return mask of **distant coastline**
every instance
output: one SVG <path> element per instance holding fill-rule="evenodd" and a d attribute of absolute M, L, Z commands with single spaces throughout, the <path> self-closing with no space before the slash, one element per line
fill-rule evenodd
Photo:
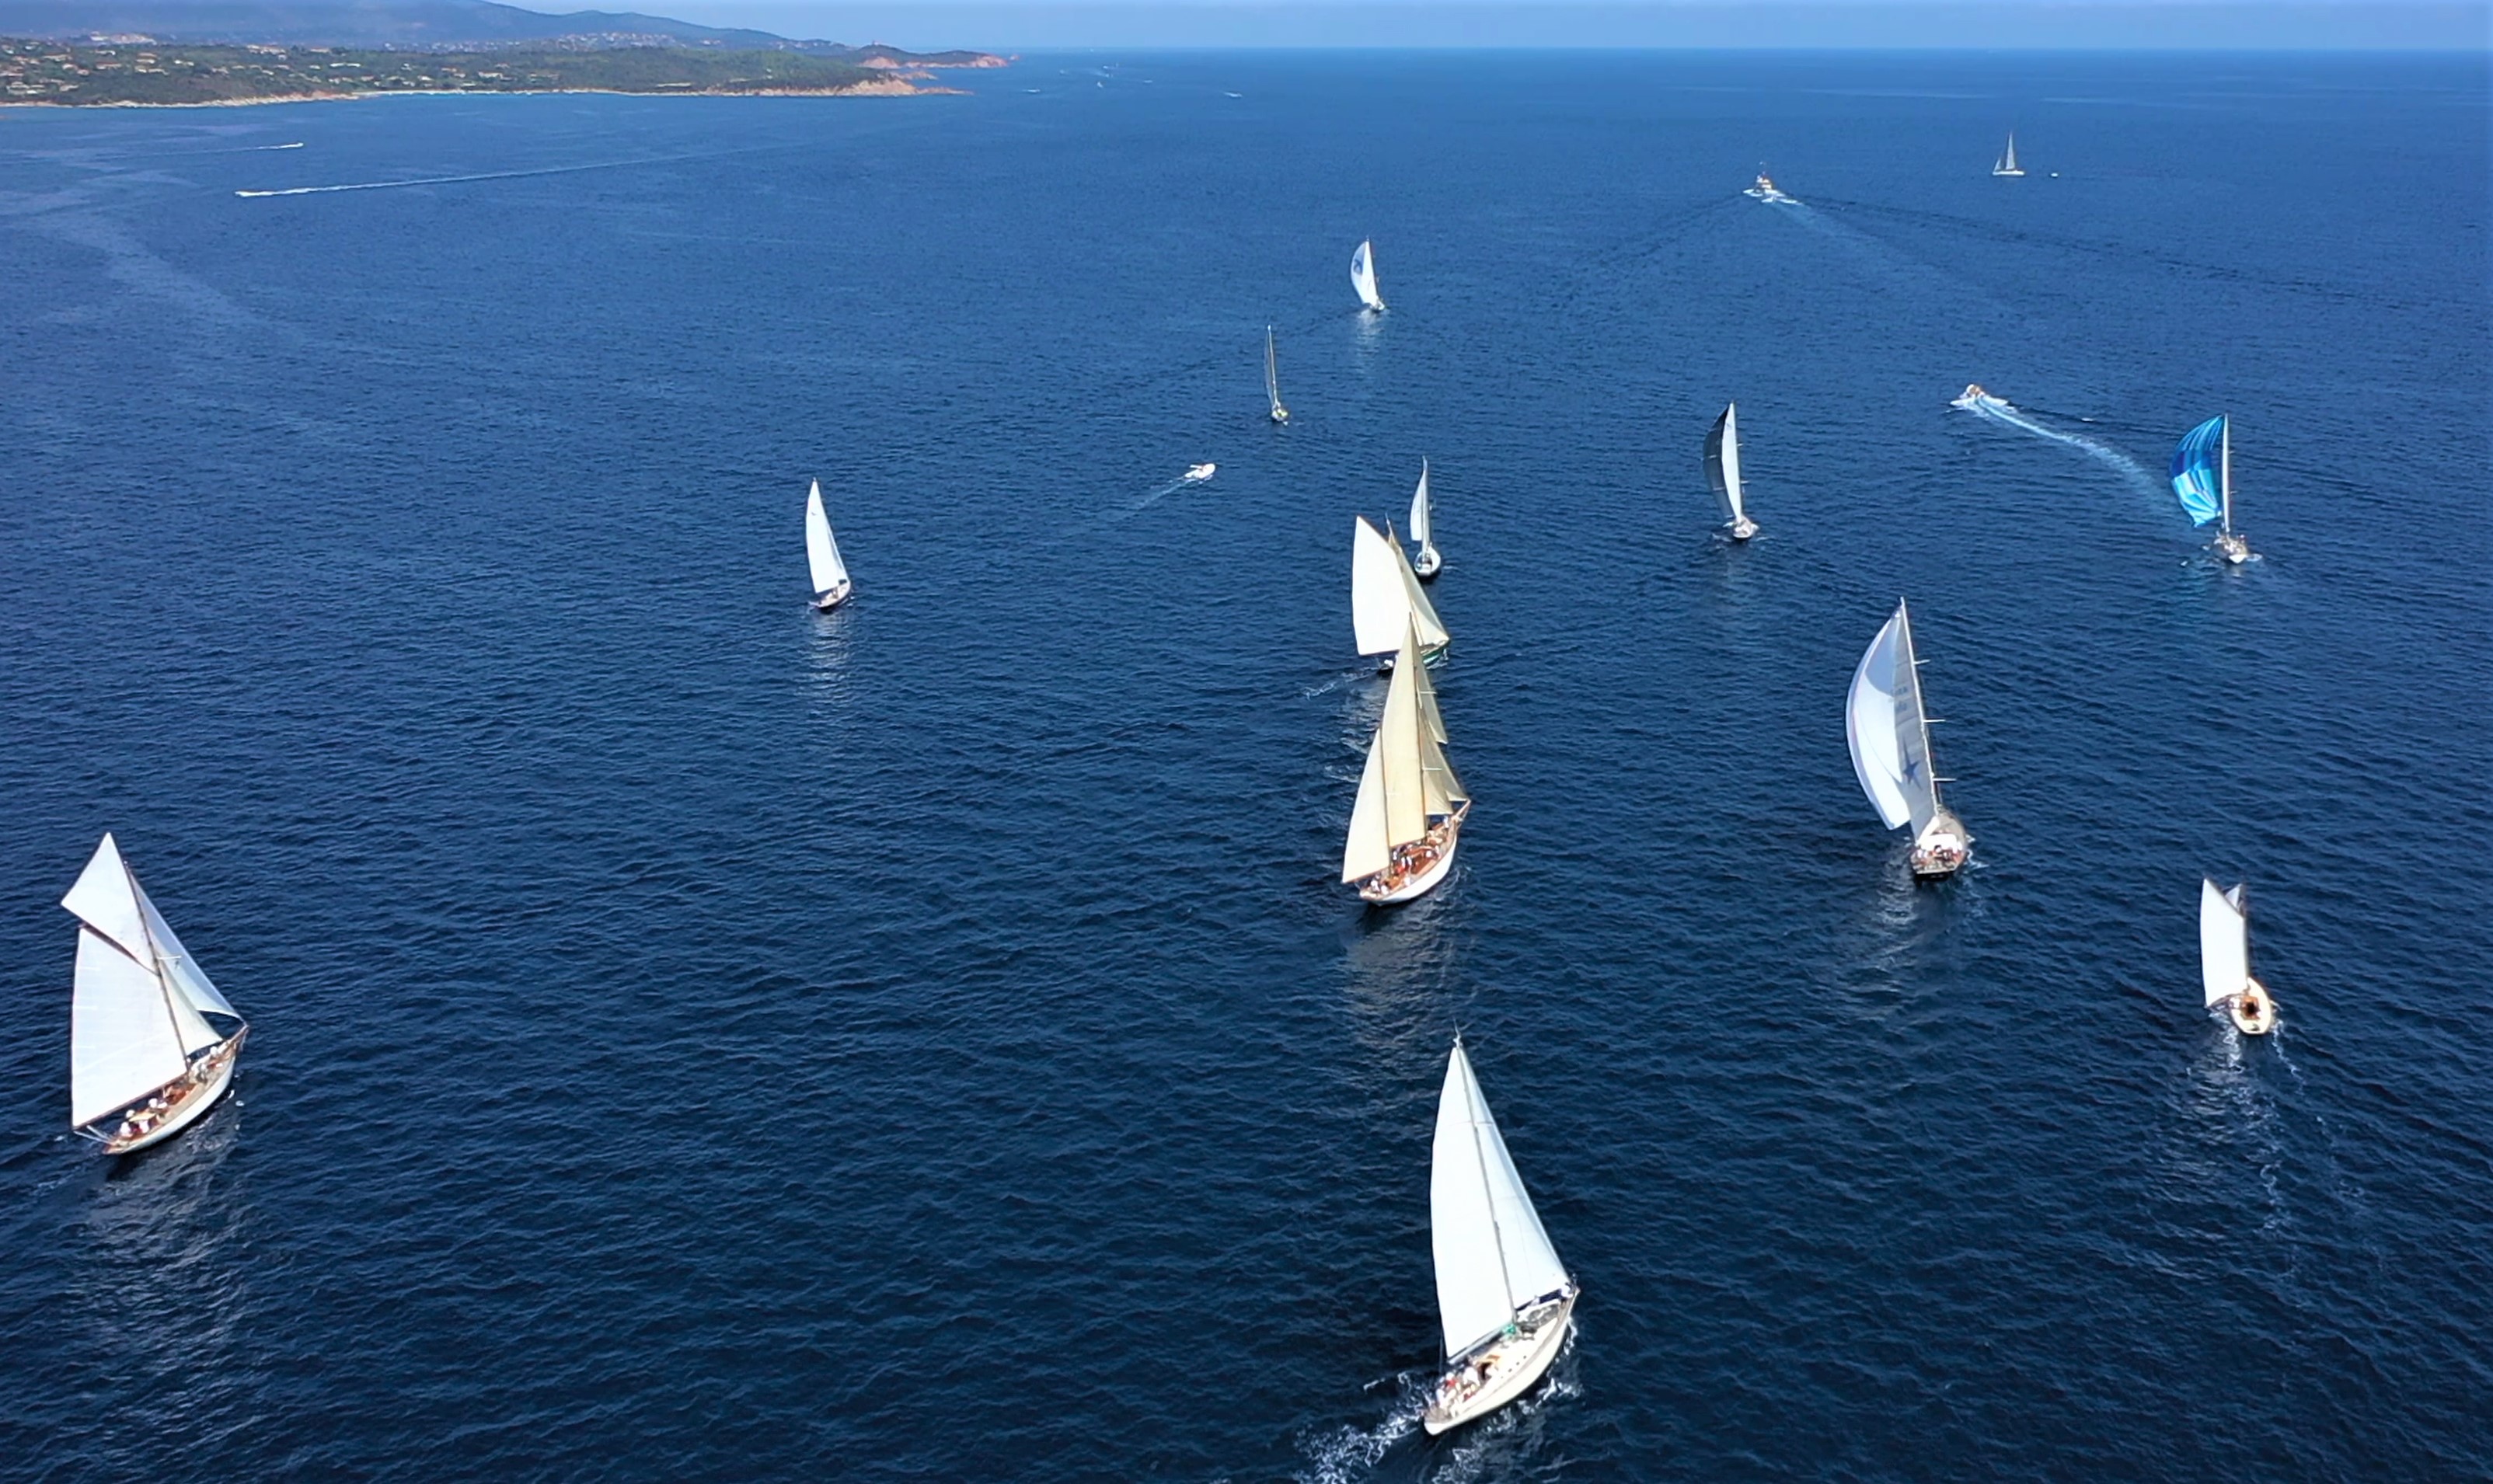
<path fill-rule="evenodd" d="M 236 105 L 394 96 L 596 93 L 641 96 L 891 97 L 959 93 L 931 81 L 939 69 L 1003 67 L 1007 59 L 976 51 L 920 55 L 880 47 L 856 60 L 787 50 L 727 49 L 667 45 L 434 51 L 250 45 L 180 45 L 116 38 L 108 45 L 0 38 L 0 104 L 76 107 Z"/>

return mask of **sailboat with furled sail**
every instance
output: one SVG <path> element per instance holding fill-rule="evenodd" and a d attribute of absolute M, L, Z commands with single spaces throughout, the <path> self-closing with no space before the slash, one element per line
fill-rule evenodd
<path fill-rule="evenodd" d="M 818 479 L 811 484 L 805 507 L 804 523 L 811 582 L 815 591 L 814 608 L 826 611 L 849 598 L 854 588 L 826 514 Z"/>
<path fill-rule="evenodd" d="M 1423 468 L 1414 494 L 1409 517 L 1413 538 L 1421 544 L 1421 549 L 1412 562 L 1413 573 L 1422 582 L 1431 579 L 1442 568 L 1442 557 L 1433 546 L 1428 463 L 1424 455 Z"/>
<path fill-rule="evenodd" d="M 71 1122 L 74 1129 L 115 1154 L 135 1151 L 169 1138 L 204 1114 L 228 1086 L 248 1026 L 184 948 L 126 865 L 110 833 L 105 835 L 62 905 L 79 919 L 71 1024 Z"/>
<path fill-rule="evenodd" d="M 2241 564 L 2253 556 L 2245 538 L 2231 525 L 2232 494 L 2230 472 L 2230 415 L 2218 415 L 2191 430 L 2178 443 L 2170 461 L 2170 476 L 2173 489 L 2195 526 L 2204 526 L 2212 520 L 2220 524 L 2212 549 L 2229 564 Z"/>
<path fill-rule="evenodd" d="M 1386 305 L 1379 292 L 1371 241 L 1364 240 L 1355 251 L 1351 263 L 1351 282 L 1367 312 L 1380 313 L 1386 310 Z"/>
<path fill-rule="evenodd" d="M 1521 1181 L 1458 1037 L 1448 1061 L 1432 1143 L 1429 1223 L 1446 1366 L 1422 1419 L 1428 1435 L 1441 1434 L 1519 1398 L 1544 1375 L 1564 1347 L 1579 1289 L 1556 1253 Z"/>
<path fill-rule="evenodd" d="M 1955 874 L 1968 859 L 1972 838 L 1957 816 L 1942 803 L 1933 758 L 1907 604 L 1904 600 L 1876 637 L 1857 667 L 1848 697 L 1847 715 L 1847 739 L 1858 782 L 1888 829 L 1909 824 L 1914 834 L 1909 865 L 1917 878 L 1941 878 Z"/>
<path fill-rule="evenodd" d="M 1450 638 L 1390 525 L 1381 532 L 1362 516 L 1355 519 L 1352 586 L 1355 638 L 1361 655 L 1390 655 L 1399 647 L 1406 629 L 1417 632 L 1420 655 L 1426 663 L 1436 664 L 1450 646 Z"/>
<path fill-rule="evenodd" d="M 1265 363 L 1270 420 L 1276 424 L 1286 424 L 1290 413 L 1278 396 L 1277 355 L 1273 328 L 1268 324 Z"/>
<path fill-rule="evenodd" d="M 1730 540 L 1743 543 L 1757 533 L 1757 524 L 1745 515 L 1743 487 L 1740 473 L 1735 403 L 1729 403 L 1712 426 L 1705 442 L 1704 460 L 1708 477 L 1724 519 L 1725 528 Z"/>
<path fill-rule="evenodd" d="M 1417 635 L 1408 622 L 1379 724 L 1371 737 L 1344 846 L 1341 880 L 1359 885 L 1361 899 L 1372 905 L 1396 905 L 1417 899 L 1442 881 L 1452 867 L 1470 800 L 1443 751 L 1447 735 L 1433 687 L 1417 653 Z"/>
<path fill-rule="evenodd" d="M 2200 922 L 2205 1005 L 2211 1010 L 2222 1007 L 2238 1029 L 2244 1034 L 2266 1034 L 2274 1028 L 2277 1019 L 2276 1006 L 2263 984 L 2250 974 L 2248 962 L 2247 905 L 2242 884 L 2224 892 L 2210 879 L 2203 877 Z"/>

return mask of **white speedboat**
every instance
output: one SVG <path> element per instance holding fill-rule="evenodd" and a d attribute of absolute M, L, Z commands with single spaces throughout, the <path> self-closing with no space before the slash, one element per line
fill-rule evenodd
<path fill-rule="evenodd" d="M 1407 619 L 1380 722 L 1372 734 L 1344 846 L 1341 880 L 1358 884 L 1362 900 L 1372 905 L 1397 905 L 1417 899 L 1439 884 L 1449 873 L 1469 806 L 1469 794 L 1443 753 L 1447 735 L 1432 685 L 1419 653 L 1417 634 Z"/>
<path fill-rule="evenodd" d="M 1952 876 L 1968 861 L 1972 836 L 1941 800 L 1935 767 L 1907 606 L 1901 599 L 1897 609 L 1874 639 L 1858 665 L 1847 699 L 1847 740 L 1859 784 L 1888 829 L 1910 824 L 1914 833 L 1909 864 L 1916 878 L 1935 879 Z"/>
<path fill-rule="evenodd" d="M 1351 264 L 1351 282 L 1366 311 L 1372 313 L 1381 313 L 1387 308 L 1378 287 L 1371 242 L 1364 240 L 1355 251 Z"/>
<path fill-rule="evenodd" d="M 1743 193 L 1746 196 L 1762 201 L 1797 204 L 1796 199 L 1778 188 L 1766 173 L 1761 170 L 1757 176 L 1754 185 Z"/>
<path fill-rule="evenodd" d="M 1273 329 L 1268 325 L 1265 365 L 1270 419 L 1274 424 L 1286 424 L 1290 413 L 1278 396 L 1277 357 Z"/>
<path fill-rule="evenodd" d="M 1564 1349 L 1579 1289 L 1557 1256 L 1483 1095 L 1458 1036 L 1449 1059 L 1431 1147 L 1430 1227 L 1445 1364 L 1423 1417 L 1426 1433 L 1436 1436 L 1495 1410 L 1530 1391 Z"/>
<path fill-rule="evenodd" d="M 2253 554 L 2244 536 L 2233 526 L 2229 415 L 2218 415 L 2186 432 L 2172 456 L 2169 470 L 2172 488 L 2196 527 L 2215 520 L 2220 526 L 2210 548 L 2228 564 L 2238 565 L 2249 560 Z"/>
<path fill-rule="evenodd" d="M 2239 1032 L 2255 1036 L 2272 1031 L 2277 1022 L 2276 1006 L 2265 986 L 2249 972 L 2247 938 L 2247 905 L 2243 886 L 2238 884 L 2230 891 L 2220 890 L 2211 879 L 2203 878 L 2200 920 L 2205 1005 L 2211 1010 L 2222 1008 Z"/>
<path fill-rule="evenodd" d="M 184 948 L 123 861 L 112 835 L 106 834 L 62 904 L 80 920 L 72 1012 L 71 1122 L 75 1131 L 116 1154 L 135 1151 L 168 1139 L 207 1113 L 228 1088 L 249 1027 Z"/>
<path fill-rule="evenodd" d="M 1203 462 L 1190 465 L 1183 476 L 1185 481 L 1190 483 L 1200 483 L 1211 480 L 1216 472 L 1216 464 L 1212 462 Z"/>
<path fill-rule="evenodd" d="M 1707 436 L 1704 453 L 1706 470 L 1724 520 L 1723 528 L 1731 541 L 1744 542 L 1755 536 L 1760 527 L 1744 513 L 1744 489 L 1741 481 L 1735 404 L 1727 404 L 1726 411 L 1717 418 Z"/>
<path fill-rule="evenodd" d="M 1962 394 L 1952 400 L 1950 405 L 1961 409 L 1977 411 L 1997 409 L 2013 410 L 2005 401 L 1988 392 L 1978 384 L 1968 383 Z"/>
<path fill-rule="evenodd" d="M 1422 582 L 1431 579 L 1443 568 L 1442 556 L 1432 545 L 1432 513 L 1429 491 L 1429 469 L 1426 456 L 1410 511 L 1410 523 L 1414 538 L 1421 543 L 1421 550 L 1412 560 L 1412 572 Z"/>
<path fill-rule="evenodd" d="M 818 479 L 812 483 L 806 502 L 804 520 L 810 576 L 815 594 L 813 605 L 817 610 L 828 611 L 848 599 L 853 591 L 853 583 L 841 556 L 824 508 Z"/>

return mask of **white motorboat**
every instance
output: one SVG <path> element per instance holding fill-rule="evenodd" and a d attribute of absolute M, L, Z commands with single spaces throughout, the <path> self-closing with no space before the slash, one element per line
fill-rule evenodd
<path fill-rule="evenodd" d="M 1433 686 L 1419 656 L 1417 633 L 1407 619 L 1382 715 L 1370 742 L 1344 846 L 1341 880 L 1358 884 L 1362 900 L 1373 905 L 1391 905 L 1418 899 L 1442 881 L 1452 866 L 1470 796 L 1444 754 L 1446 735 Z"/>
<path fill-rule="evenodd" d="M 126 865 L 111 835 L 106 834 L 62 904 L 79 919 L 71 1029 L 71 1123 L 74 1130 L 116 1154 L 135 1151 L 170 1138 L 207 1113 L 229 1086 L 248 1025 L 185 949 Z"/>
<path fill-rule="evenodd" d="M 1735 404 L 1728 404 L 1710 429 L 1705 444 L 1704 463 L 1728 538 L 1735 542 L 1744 542 L 1757 534 L 1758 525 L 1745 515 Z"/>
<path fill-rule="evenodd" d="M 1280 400 L 1277 388 L 1277 372 L 1276 347 L 1272 326 L 1268 325 L 1265 365 L 1270 419 L 1274 424 L 1285 424 L 1289 418 L 1289 411 Z"/>
<path fill-rule="evenodd" d="M 2277 1024 L 2277 1009 L 2266 987 L 2248 971 L 2247 902 L 2242 884 L 2224 892 L 2210 879 L 2203 877 L 2200 921 L 2205 1005 L 2211 1010 L 2222 1008 L 2238 1031 L 2251 1035 L 2268 1034 Z"/>
<path fill-rule="evenodd" d="M 2004 152 L 1995 163 L 1992 173 L 1995 177 L 2023 177 L 2027 172 L 2019 165 L 2013 130 L 2008 134 Z"/>
<path fill-rule="evenodd" d="M 1995 395 L 1988 393 L 1980 384 L 1968 383 L 1962 394 L 1952 400 L 1950 405 L 1964 410 L 1982 411 L 2014 411 L 2013 406 Z"/>
<path fill-rule="evenodd" d="M 2232 500 L 2229 415 L 2218 415 L 2191 430 L 2178 444 L 2168 466 L 2172 487 L 2195 527 L 2216 521 L 2220 527 L 2211 548 L 2227 564 L 2239 565 L 2253 556 L 2245 537 L 2231 523 Z"/>
<path fill-rule="evenodd" d="M 1742 193 L 1748 196 L 1764 202 L 1797 204 L 1796 199 L 1778 188 L 1766 173 L 1761 169 L 1751 188 Z"/>
<path fill-rule="evenodd" d="M 1559 1259 L 1527 1193 L 1457 1036 L 1448 1064 L 1431 1145 L 1430 1228 L 1445 1365 L 1422 1419 L 1427 1435 L 1438 1435 L 1500 1409 L 1529 1391 L 1564 1349 L 1579 1289 Z"/>
<path fill-rule="evenodd" d="M 1431 580 L 1443 566 L 1442 557 L 1433 546 L 1428 461 L 1424 456 L 1423 467 L 1410 509 L 1410 524 L 1414 539 L 1420 542 L 1421 549 L 1412 562 L 1413 574 L 1422 581 Z"/>
<path fill-rule="evenodd" d="M 1211 480 L 1216 472 L 1216 464 L 1212 462 L 1203 462 L 1189 465 L 1182 478 L 1187 483 L 1201 483 Z"/>
<path fill-rule="evenodd" d="M 1450 647 L 1451 638 L 1424 590 L 1391 525 L 1381 532 L 1363 518 L 1355 518 L 1352 590 L 1355 639 L 1358 653 L 1368 656 L 1392 655 L 1397 651 L 1406 629 L 1416 630 L 1424 662 L 1436 664 Z"/>
<path fill-rule="evenodd" d="M 818 479 L 810 487 L 804 516 L 806 543 L 811 581 L 815 594 L 813 607 L 826 612 L 850 598 L 854 586 L 838 549 L 822 501 Z"/>
<path fill-rule="evenodd" d="M 1386 305 L 1379 292 L 1371 241 L 1364 240 L 1355 251 L 1351 263 L 1351 282 L 1366 311 L 1380 313 L 1386 310 Z"/>
<path fill-rule="evenodd" d="M 1954 874 L 1968 861 L 1972 837 L 1941 798 L 1935 767 L 1907 606 L 1901 599 L 1897 609 L 1871 643 L 1856 669 L 1847 699 L 1847 740 L 1859 784 L 1888 829 L 1909 824 L 1914 832 L 1909 863 L 1916 878 L 1942 878 Z"/>

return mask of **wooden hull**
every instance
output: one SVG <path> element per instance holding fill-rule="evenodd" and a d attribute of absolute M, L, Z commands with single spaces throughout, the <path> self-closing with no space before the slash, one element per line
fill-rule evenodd
<path fill-rule="evenodd" d="M 1459 825 L 1456 825 L 1436 860 L 1421 872 L 1405 877 L 1399 884 L 1389 887 L 1382 884 L 1383 876 L 1368 878 L 1361 887 L 1362 900 L 1372 905 L 1395 905 L 1413 901 L 1434 889 L 1449 874 L 1458 844 Z"/>
<path fill-rule="evenodd" d="M 247 1029 L 231 1038 L 208 1057 L 213 1067 L 209 1078 L 173 1101 L 167 1113 L 146 1131 L 133 1135 L 116 1134 L 104 1140 L 105 1151 L 111 1154 L 132 1153 L 168 1140 L 206 1113 L 227 1090 L 239 1058 L 239 1051 Z"/>
<path fill-rule="evenodd" d="M 1535 1332 L 1492 1350 L 1516 1350 L 1516 1353 L 1500 1356 L 1486 1383 L 1464 1396 L 1453 1389 L 1473 1366 L 1469 1360 L 1441 1379 L 1437 1393 L 1423 1418 L 1425 1432 L 1434 1437 L 1495 1410 L 1526 1394 L 1543 1377 L 1559 1354 L 1572 1328 L 1572 1312 L 1577 1295 L 1570 1292 L 1560 1303 L 1555 1317 L 1545 1320 Z"/>

